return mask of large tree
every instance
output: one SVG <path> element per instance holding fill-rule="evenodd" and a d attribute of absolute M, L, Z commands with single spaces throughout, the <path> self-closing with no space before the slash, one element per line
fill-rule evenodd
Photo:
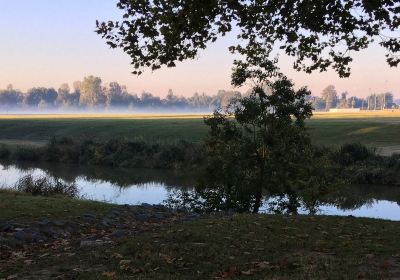
<path fill-rule="evenodd" d="M 325 102 L 325 108 L 328 112 L 330 110 L 328 109 L 334 108 L 336 107 L 338 99 L 337 92 L 334 85 L 330 85 L 323 89 L 321 95 Z"/>
<path fill-rule="evenodd" d="M 253 66 L 267 66 L 276 60 L 273 50 L 280 49 L 286 54 L 295 58 L 294 68 L 310 73 L 316 70 L 325 71 L 331 67 L 342 77 L 350 76 L 351 53 L 365 49 L 375 40 L 386 50 L 386 59 L 390 66 L 397 66 L 400 62 L 400 39 L 397 32 L 400 28 L 400 2 L 393 0 L 348 0 L 344 1 L 332 0 L 263 0 L 157 0 L 153 1 L 135 0 L 119 0 L 117 7 L 122 10 L 123 15 L 120 21 L 97 22 L 97 31 L 112 48 L 121 48 L 132 58 L 133 73 L 140 74 L 144 68 L 149 67 L 154 70 L 164 66 L 173 67 L 177 62 L 196 57 L 200 49 L 205 49 L 209 44 L 233 30 L 237 30 L 238 44 L 230 47 L 230 51 L 242 54 L 246 61 L 235 61 L 244 69 Z"/>
<path fill-rule="evenodd" d="M 80 103 L 86 105 L 94 107 L 94 106 L 105 105 L 106 101 L 106 97 L 103 90 L 102 86 L 102 82 L 101 78 L 92 76 L 89 76 L 84 78 L 80 85 Z"/>

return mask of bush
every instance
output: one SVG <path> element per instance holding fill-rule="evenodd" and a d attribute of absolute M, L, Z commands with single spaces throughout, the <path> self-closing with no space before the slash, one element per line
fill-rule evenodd
<path fill-rule="evenodd" d="M 35 161 L 40 159 L 41 157 L 41 149 L 39 148 L 25 146 L 21 146 L 15 149 L 14 149 L 10 156 L 13 160 L 30 161 Z"/>
<path fill-rule="evenodd" d="M 339 148 L 339 150 L 335 153 L 333 157 L 334 161 L 340 164 L 341 165 L 347 166 L 358 162 L 364 162 L 368 160 L 374 160 L 378 157 L 375 150 L 367 147 L 359 143 L 355 143 L 351 144 L 345 144 Z"/>
<path fill-rule="evenodd" d="M 14 189 L 18 191 L 31 194 L 35 196 L 39 195 L 41 196 L 60 195 L 64 195 L 73 198 L 77 198 L 79 193 L 77 186 L 74 184 L 67 184 L 59 180 L 51 180 L 46 177 L 40 177 L 35 179 L 32 175 L 28 175 L 21 178 L 15 185 Z"/>
<path fill-rule="evenodd" d="M 11 153 L 10 148 L 3 144 L 1 145 L 0 146 L 0 159 L 7 159 L 9 158 Z"/>

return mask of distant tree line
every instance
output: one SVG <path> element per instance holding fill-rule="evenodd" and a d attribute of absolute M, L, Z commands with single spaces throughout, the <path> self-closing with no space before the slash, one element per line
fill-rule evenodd
<path fill-rule="evenodd" d="M 164 109 L 173 110 L 211 111 L 219 107 L 224 107 L 234 98 L 241 97 L 241 93 L 237 91 L 232 91 L 220 90 L 216 94 L 211 96 L 204 93 L 195 93 L 190 97 L 186 97 L 175 95 L 171 89 L 165 98 L 161 98 L 148 92 L 144 92 L 139 95 L 128 92 L 125 86 L 121 85 L 117 82 L 112 82 L 105 85 L 99 77 L 89 76 L 80 81 L 74 82 L 72 90 L 67 83 L 61 85 L 57 90 L 53 88 L 37 87 L 31 88 L 26 93 L 16 89 L 11 85 L 0 91 L 0 109 L 24 108 L 45 109 L 85 109 L 89 108 L 94 109 L 117 108 L 132 110 Z"/>
<path fill-rule="evenodd" d="M 112 108 L 136 111 L 153 109 L 160 110 L 212 111 L 218 108 L 223 108 L 227 106 L 232 99 L 248 96 L 248 92 L 243 94 L 238 91 L 226 90 L 220 90 L 214 95 L 208 95 L 204 93 L 195 93 L 190 97 L 176 96 L 170 88 L 165 98 L 161 98 L 148 92 L 143 92 L 139 95 L 130 93 L 129 94 L 125 86 L 121 85 L 117 82 L 103 83 L 100 77 L 89 76 L 80 81 L 73 82 L 72 90 L 67 83 L 62 84 L 57 90 L 53 88 L 37 87 L 32 88 L 25 92 L 15 89 L 11 84 L 5 89 L 0 90 L 0 110 L 9 109 L 29 108 L 34 109 L 99 109 Z M 372 94 L 364 98 L 354 96 L 350 96 L 348 92 L 338 93 L 333 85 L 329 85 L 321 92 L 320 96 L 309 96 L 308 101 L 312 103 L 314 110 L 319 111 L 328 111 L 334 108 L 346 109 L 347 108 L 359 108 L 365 110 L 377 110 L 397 108 L 398 107 L 395 103 L 393 94 L 389 92 L 377 94 Z"/>
<path fill-rule="evenodd" d="M 394 101 L 394 97 L 393 93 L 389 92 L 382 93 L 378 94 L 372 94 L 364 98 L 354 96 L 350 96 L 347 91 L 343 92 L 339 95 L 334 86 L 333 85 L 329 85 L 322 91 L 320 96 L 313 96 L 309 97 L 309 100 L 312 104 L 315 110 L 320 111 L 328 111 L 335 108 L 342 109 L 358 108 L 364 110 L 376 110 L 393 109 L 398 107 Z"/>

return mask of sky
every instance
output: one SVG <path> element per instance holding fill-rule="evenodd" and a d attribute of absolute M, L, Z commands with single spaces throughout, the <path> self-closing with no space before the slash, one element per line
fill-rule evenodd
<path fill-rule="evenodd" d="M 230 84 L 230 75 L 234 57 L 228 52 L 228 47 L 236 42 L 233 35 L 221 39 L 199 54 L 197 59 L 181 63 L 175 68 L 167 68 L 153 72 L 149 70 L 139 77 L 133 75 L 129 57 L 120 50 L 110 49 L 102 38 L 95 33 L 95 21 L 118 19 L 120 13 L 116 7 L 116 0 L 0 0 L 0 89 L 12 84 L 18 89 L 25 91 L 32 87 L 40 86 L 57 88 L 63 83 L 67 82 L 72 86 L 73 81 L 82 80 L 84 76 L 92 75 L 99 76 L 106 83 L 116 81 L 126 86 L 130 92 L 137 93 L 147 91 L 164 97 L 171 88 L 176 95 L 191 96 L 194 92 L 214 94 L 221 89 L 229 90 L 234 89 Z M 293 70 L 289 58 L 282 56 L 280 63 L 281 70 L 295 82 L 296 87 L 308 86 L 314 95 L 319 95 L 328 84 L 334 84 L 338 92 L 348 91 L 351 95 L 366 96 L 372 93 L 392 92 L 400 99 L 400 68 L 390 68 L 385 61 L 385 51 L 375 44 L 367 50 L 353 54 L 352 74 L 350 78 L 342 79 L 333 71 L 322 73 L 307 74 Z"/>

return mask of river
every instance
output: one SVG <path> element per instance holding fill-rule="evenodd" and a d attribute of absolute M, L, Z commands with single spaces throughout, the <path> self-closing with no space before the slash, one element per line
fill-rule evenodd
<path fill-rule="evenodd" d="M 191 190 L 196 184 L 196 174 L 182 173 L 166 170 L 132 169 L 113 168 L 46 163 L 23 163 L 0 163 L 0 187 L 12 187 L 20 178 L 29 174 L 35 177 L 45 176 L 62 180 L 69 183 L 74 182 L 78 187 L 82 198 L 118 204 L 136 204 L 147 203 L 154 204 L 163 203 L 172 192 L 179 190 Z M 346 186 L 334 194 L 334 203 L 325 203 L 319 206 L 317 214 L 363 217 L 386 219 L 400 221 L 400 188 L 383 186 Z M 300 209 L 298 213 L 306 213 L 306 209 Z M 265 198 L 270 201 L 275 198 Z"/>

